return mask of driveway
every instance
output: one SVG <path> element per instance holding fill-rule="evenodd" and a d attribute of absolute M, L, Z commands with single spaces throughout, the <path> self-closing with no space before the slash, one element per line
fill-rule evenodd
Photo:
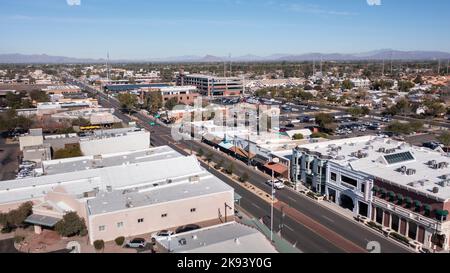
<path fill-rule="evenodd" d="M 14 246 L 14 239 L 8 239 L 0 241 L 0 253 L 20 253 Z"/>

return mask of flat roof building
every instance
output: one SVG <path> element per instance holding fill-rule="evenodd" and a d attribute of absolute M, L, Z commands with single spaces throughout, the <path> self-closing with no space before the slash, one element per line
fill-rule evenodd
<path fill-rule="evenodd" d="M 243 93 L 243 83 L 242 79 L 235 77 L 220 77 L 207 75 L 197 74 L 180 74 L 177 78 L 177 85 L 181 86 L 190 85 L 196 86 L 199 90 L 200 94 L 210 97 L 235 96 L 241 96 Z"/>
<path fill-rule="evenodd" d="M 231 222 L 222 224 L 171 236 L 170 241 L 167 237 L 157 241 L 167 252 L 176 253 L 277 253 L 276 249 L 265 236 L 256 229 L 236 222 Z"/>
<path fill-rule="evenodd" d="M 292 181 L 298 185 L 303 184 L 318 193 L 327 196 L 327 199 L 351 211 L 355 214 L 369 218 L 383 227 L 388 228 L 428 248 L 435 246 L 439 249 L 449 250 L 450 224 L 448 214 L 450 207 L 450 158 L 447 154 L 387 138 L 368 136 L 337 140 L 299 146 L 293 150 L 291 166 Z"/>
<path fill-rule="evenodd" d="M 0 211 L 4 212 L 17 207 L 22 203 L 28 201 L 34 201 L 33 215 L 27 220 L 37 226 L 51 228 L 66 212 L 75 211 L 86 220 L 90 242 L 101 239 L 109 242 L 120 236 L 129 237 L 194 223 L 223 220 L 223 215 L 234 215 L 234 189 L 201 167 L 195 156 L 185 157 L 168 147 L 159 147 L 154 149 L 106 155 L 100 157 L 85 157 L 43 162 L 45 172 L 42 176 L 17 180 L 5 181 L 0 184 Z M 228 204 L 228 208 L 224 208 L 224 204 Z"/>

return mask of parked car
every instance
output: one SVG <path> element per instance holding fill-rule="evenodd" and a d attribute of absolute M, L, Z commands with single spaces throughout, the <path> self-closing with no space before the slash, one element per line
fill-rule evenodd
<path fill-rule="evenodd" d="M 174 235 L 174 232 L 166 230 L 161 230 L 161 231 L 153 233 L 151 236 L 151 239 L 154 240 L 155 240 L 168 237 Z"/>
<path fill-rule="evenodd" d="M 268 179 L 267 184 L 270 186 L 274 185 L 273 186 L 275 189 L 280 190 L 284 188 L 285 186 L 282 181 L 278 180 L 269 180 Z"/>
<path fill-rule="evenodd" d="M 135 238 L 131 240 L 126 244 L 126 247 L 131 248 L 145 248 L 146 244 L 147 244 L 145 239 L 141 238 Z"/>
<path fill-rule="evenodd" d="M 202 228 L 201 227 L 197 225 L 193 224 L 188 224 L 190 225 L 182 226 L 176 229 L 175 233 L 177 234 L 186 232 L 198 229 Z"/>

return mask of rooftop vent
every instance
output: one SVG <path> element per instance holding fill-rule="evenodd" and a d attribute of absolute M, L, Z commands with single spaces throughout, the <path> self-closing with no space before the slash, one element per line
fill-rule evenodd
<path fill-rule="evenodd" d="M 126 207 L 129 208 L 133 208 L 133 205 L 131 201 L 129 199 L 126 203 Z"/>
<path fill-rule="evenodd" d="M 198 236 L 197 235 L 193 235 L 192 238 L 193 240 L 197 240 L 198 238 Z"/>
<path fill-rule="evenodd" d="M 406 175 L 411 176 L 411 175 L 415 175 L 416 174 L 416 170 L 414 169 L 407 169 L 406 171 Z"/>
<path fill-rule="evenodd" d="M 192 183 L 198 183 L 200 181 L 200 177 L 197 175 L 195 176 L 193 176 L 189 177 L 189 182 Z"/>
<path fill-rule="evenodd" d="M 428 160 L 428 165 L 431 166 L 435 165 L 437 162 L 436 160 L 430 160 L 429 162 Z"/>
<path fill-rule="evenodd" d="M 449 187 L 450 185 L 450 180 L 443 180 L 439 182 L 439 185 L 442 187 Z"/>
<path fill-rule="evenodd" d="M 433 193 L 437 194 L 438 192 L 439 194 L 439 188 L 438 187 L 434 187 L 433 189 Z"/>
<path fill-rule="evenodd" d="M 181 245 L 182 246 L 187 244 L 187 242 L 185 238 L 181 238 L 178 242 L 180 246 Z"/>
<path fill-rule="evenodd" d="M 240 245 L 240 242 L 239 238 L 237 238 L 234 240 L 237 245 Z"/>

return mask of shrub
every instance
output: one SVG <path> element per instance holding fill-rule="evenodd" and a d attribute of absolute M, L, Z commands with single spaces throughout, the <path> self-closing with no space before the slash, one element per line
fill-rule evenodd
<path fill-rule="evenodd" d="M 18 244 L 19 243 L 20 243 L 25 240 L 25 237 L 21 235 L 15 235 L 14 238 L 14 242 Z"/>
<path fill-rule="evenodd" d="M 103 240 L 97 240 L 95 241 L 94 242 L 94 248 L 99 251 L 100 250 L 104 249 L 104 246 L 105 244 Z"/>
<path fill-rule="evenodd" d="M 239 179 L 239 181 L 243 183 L 247 181 L 248 181 L 249 177 L 250 176 L 246 173 L 244 173 Z"/>
<path fill-rule="evenodd" d="M 316 132 L 311 134 L 311 138 L 328 138 L 328 135 L 324 133 Z"/>
<path fill-rule="evenodd" d="M 124 244 L 125 238 L 126 237 L 120 236 L 122 237 L 117 237 L 115 240 L 116 245 L 121 246 Z"/>
<path fill-rule="evenodd" d="M 394 232 L 390 234 L 392 235 L 391 236 L 396 239 L 407 244 L 409 244 L 409 239 L 402 235 Z"/>
<path fill-rule="evenodd" d="M 230 163 L 226 169 L 227 170 L 225 170 L 227 174 L 232 175 L 234 171 L 234 167 L 233 163 Z"/>

